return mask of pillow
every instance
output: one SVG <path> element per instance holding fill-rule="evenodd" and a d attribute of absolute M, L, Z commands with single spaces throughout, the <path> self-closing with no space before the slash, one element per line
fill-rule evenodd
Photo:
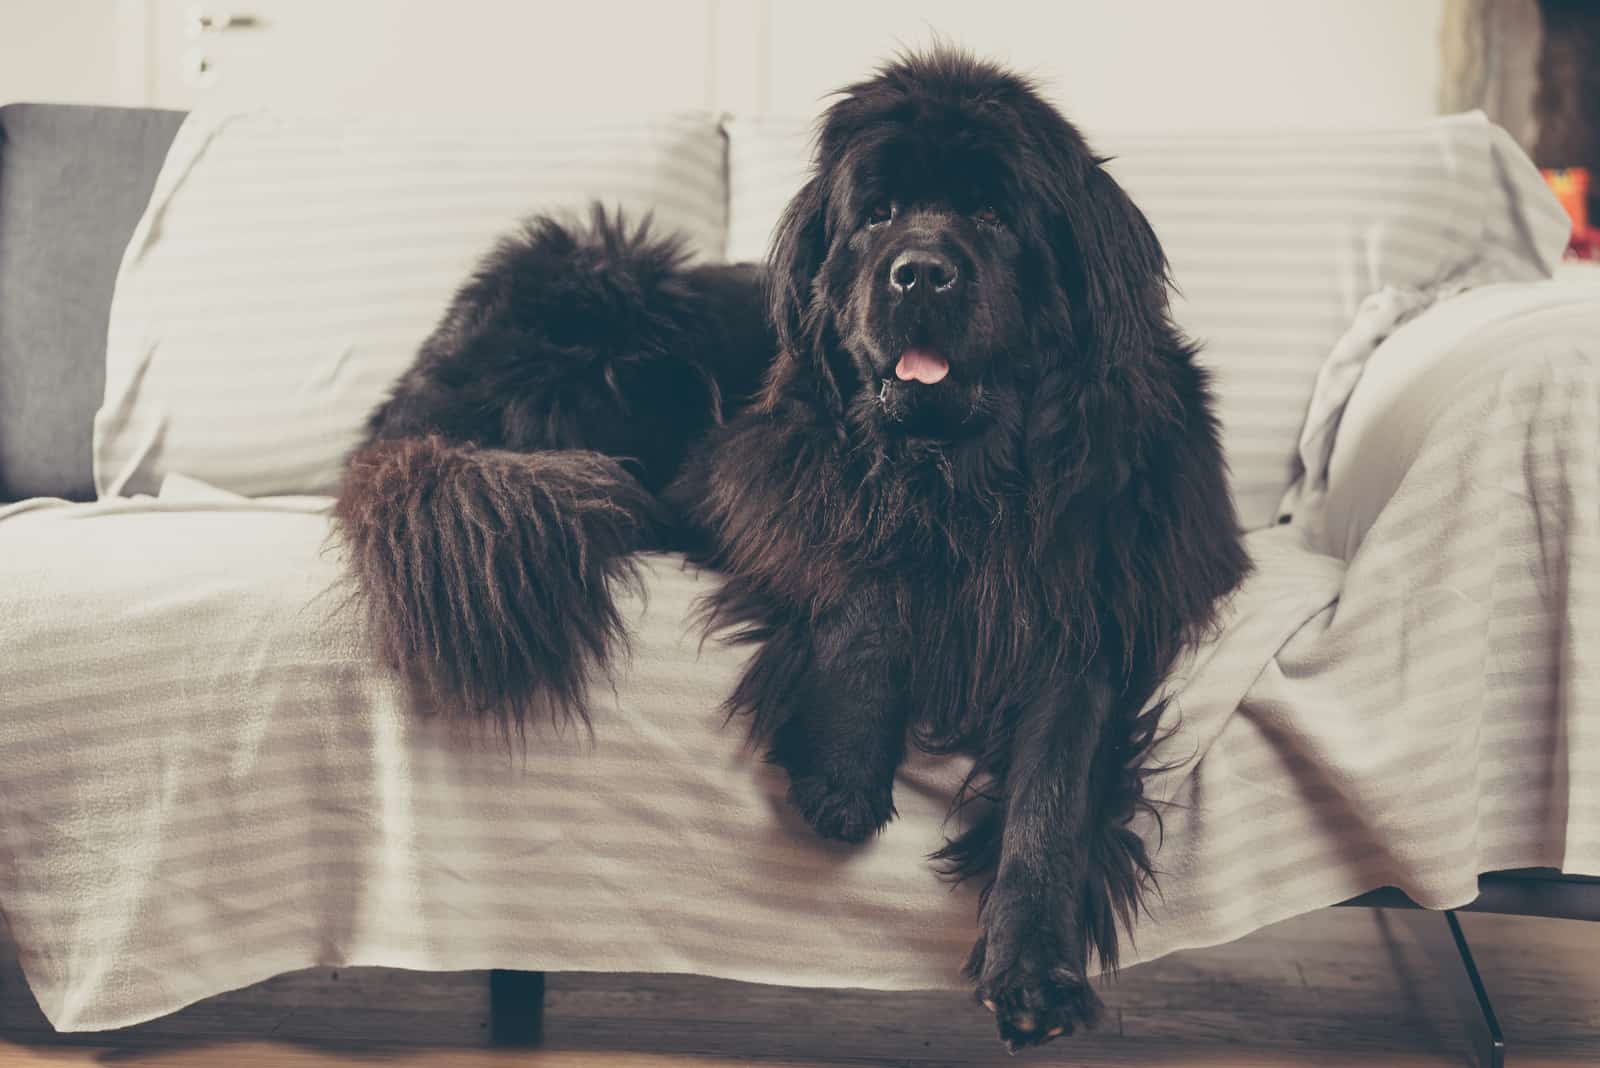
<path fill-rule="evenodd" d="M 1230 133 L 1090 137 L 1096 151 L 1116 157 L 1107 166 L 1146 213 L 1167 250 L 1177 288 L 1172 309 L 1178 323 L 1204 346 L 1202 361 L 1213 370 L 1235 502 L 1247 528 L 1269 525 L 1295 472 L 1298 437 L 1319 369 L 1367 296 L 1389 286 L 1446 294 L 1477 283 L 1547 278 L 1566 246 L 1568 221 L 1534 167 L 1505 132 L 1476 112 L 1393 128 L 1355 131 Z M 807 172 L 812 122 L 792 117 L 729 120 L 729 259 L 762 259 L 775 221 Z"/>
<path fill-rule="evenodd" d="M 183 117 L 180 112 L 22 103 L 0 107 L 0 501 L 44 495 L 79 500 L 93 497 L 90 423 L 104 390 L 107 314 L 122 253 L 150 195 L 159 168 Z"/>
<path fill-rule="evenodd" d="M 195 113 L 181 127 L 123 258 L 110 313 L 104 401 L 94 425 L 95 486 L 100 495 L 155 492 L 165 475 L 176 472 L 246 496 L 331 492 L 365 421 L 437 322 L 449 298 L 492 242 L 530 212 L 556 210 L 580 216 L 591 199 L 622 206 L 635 220 L 653 210 L 657 227 L 683 232 L 697 257 L 719 257 L 725 241 L 724 147 L 715 117 L 700 114 L 528 126 L 412 120 Z"/>

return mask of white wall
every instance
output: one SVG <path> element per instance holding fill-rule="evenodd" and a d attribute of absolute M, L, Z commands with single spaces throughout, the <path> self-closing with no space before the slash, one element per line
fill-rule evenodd
<path fill-rule="evenodd" d="M 708 27 L 714 0 L 208 0 L 206 6 L 256 15 L 259 26 L 190 38 L 181 29 L 196 0 L 144 0 L 151 24 L 148 81 L 151 102 L 184 109 L 205 102 L 225 106 L 250 106 L 268 102 L 288 110 L 455 112 L 467 109 L 530 113 L 577 110 L 611 113 L 644 109 L 673 110 L 707 108 L 713 62 Z M 184 75 L 196 52 L 204 54 L 216 73 L 213 85 L 197 91 Z"/>
<path fill-rule="evenodd" d="M 936 33 L 1038 75 L 1052 95 L 1089 129 L 1362 124 L 1432 114 L 1439 68 L 1438 29 L 1444 0 L 832 0 L 211 0 L 205 5 L 260 16 L 258 28 L 194 41 L 183 33 L 183 16 L 194 0 L 0 0 L 0 100 L 30 98 L 190 107 L 200 103 L 365 109 L 623 110 L 698 107 L 720 110 L 814 113 L 828 92 L 861 76 L 898 46 L 925 44 Z M 216 83 L 204 90 L 184 81 L 183 62 L 199 46 L 216 72 Z"/>
<path fill-rule="evenodd" d="M 1347 125 L 1434 114 L 1439 67 L 1439 27 L 1444 0 L 1059 0 L 1053 4 L 1018 0 L 912 2 L 908 0 L 811 0 L 770 4 L 765 99 L 754 102 L 780 112 L 810 112 L 822 94 L 857 77 L 900 44 L 921 44 L 937 33 L 1038 76 L 1068 113 L 1093 128 L 1140 129 L 1202 126 Z"/>
<path fill-rule="evenodd" d="M 126 35 L 118 0 L 0 0 L 0 103 L 21 99 L 77 103 L 101 103 L 130 100 L 138 90 L 122 85 L 124 40 L 139 46 L 137 31 Z"/>

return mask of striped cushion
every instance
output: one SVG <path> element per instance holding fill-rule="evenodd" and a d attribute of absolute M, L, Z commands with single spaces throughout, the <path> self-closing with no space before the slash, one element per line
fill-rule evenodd
<path fill-rule="evenodd" d="M 1319 368 L 1365 297 L 1387 286 L 1444 291 L 1486 281 L 1546 278 L 1566 243 L 1567 221 L 1532 165 L 1504 132 L 1476 113 L 1389 129 L 1339 132 L 1109 136 L 1092 138 L 1096 150 L 1116 156 L 1109 168 L 1146 212 L 1167 250 L 1179 292 L 1173 310 L 1182 327 L 1205 344 L 1205 362 L 1215 370 L 1235 501 L 1247 527 L 1268 524 L 1292 476 L 1298 437 Z M 730 120 L 729 259 L 761 259 L 779 213 L 806 173 L 811 122 L 790 117 Z"/>
<path fill-rule="evenodd" d="M 105 402 L 95 421 L 95 482 L 101 495 L 155 491 L 165 473 L 179 472 L 249 495 L 326 491 L 335 484 L 343 454 L 356 442 L 362 422 L 432 328 L 450 295 L 491 241 L 529 211 L 579 209 L 590 199 L 621 205 L 638 215 L 653 209 L 660 225 L 685 233 L 697 255 L 720 256 L 725 238 L 724 149 L 714 117 L 698 115 L 522 128 L 408 121 L 195 114 L 180 130 L 122 264 L 110 317 Z"/>

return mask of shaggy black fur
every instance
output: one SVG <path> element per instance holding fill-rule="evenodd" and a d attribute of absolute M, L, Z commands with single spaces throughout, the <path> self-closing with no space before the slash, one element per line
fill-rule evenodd
<path fill-rule="evenodd" d="M 1091 950 L 1108 969 L 1152 867 L 1131 825 L 1165 671 L 1246 572 L 1204 375 L 1168 317 L 1165 260 L 1151 228 L 1074 130 L 1023 78 L 943 49 L 899 61 L 845 92 L 823 119 L 814 174 L 790 205 L 774 241 L 769 281 L 770 341 L 743 268 L 684 268 L 674 246 L 599 220 L 581 237 L 546 221 L 500 249 L 467 288 L 373 427 L 374 443 L 356 457 L 339 512 L 386 651 L 439 693 L 459 693 L 469 711 L 519 725 L 545 698 L 578 709 L 584 674 L 621 631 L 606 590 L 634 547 L 689 547 L 728 576 L 708 610 L 714 624 L 761 642 L 732 700 L 791 779 L 791 799 L 821 835 L 857 842 L 893 818 L 892 781 L 906 742 L 975 756 L 957 836 L 941 854 L 952 873 L 988 879 L 970 971 L 1009 1046 L 1034 1044 L 1093 1021 L 1099 1002 L 1085 979 Z M 634 475 L 595 453 L 634 458 Z"/>
<path fill-rule="evenodd" d="M 559 720 L 582 715 L 590 665 L 601 663 L 625 630 L 612 599 L 611 583 L 633 579 L 632 553 L 653 543 L 660 513 L 651 495 L 613 457 L 587 450 L 520 452 L 455 445 L 434 434 L 387 442 L 361 450 L 351 458 L 336 510 L 370 622 L 386 661 L 407 675 L 429 709 L 498 721 L 510 731 L 543 714 Z"/>
<path fill-rule="evenodd" d="M 754 267 L 687 267 L 680 239 L 651 237 L 648 220 L 634 229 L 596 208 L 587 233 L 541 217 L 498 245 L 458 294 L 416 360 L 369 422 L 368 443 L 351 457 L 335 513 L 373 632 L 385 659 L 408 676 L 433 710 L 491 722 L 511 733 L 544 716 L 579 717 L 590 678 L 625 632 L 612 600 L 612 583 L 633 578 L 632 553 L 672 541 L 669 518 L 656 499 L 699 434 L 756 391 L 773 338 L 762 310 L 762 274 Z"/>

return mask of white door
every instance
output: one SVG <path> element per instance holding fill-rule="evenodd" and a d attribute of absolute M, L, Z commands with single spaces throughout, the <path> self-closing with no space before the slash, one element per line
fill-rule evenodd
<path fill-rule="evenodd" d="M 149 23 L 147 98 L 152 105 L 189 110 L 203 103 L 229 107 L 267 106 L 288 111 L 419 111 L 424 112 L 611 113 L 711 108 L 715 0 L 589 0 L 191 0 L 145 0 Z"/>

